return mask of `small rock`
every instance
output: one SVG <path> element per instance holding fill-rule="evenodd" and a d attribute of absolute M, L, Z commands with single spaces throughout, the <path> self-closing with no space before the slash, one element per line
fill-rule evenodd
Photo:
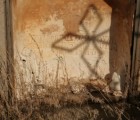
<path fill-rule="evenodd" d="M 70 82 L 71 90 L 74 94 L 79 94 L 79 93 L 84 91 L 86 89 L 84 85 L 78 82 Z"/>

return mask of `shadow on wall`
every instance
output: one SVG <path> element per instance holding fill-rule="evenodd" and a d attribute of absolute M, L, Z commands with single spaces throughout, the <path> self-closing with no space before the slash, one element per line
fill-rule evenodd
<path fill-rule="evenodd" d="M 98 11 L 95 5 L 91 4 L 93 5 L 89 5 L 87 9 L 84 14 L 79 23 L 79 26 L 81 26 L 83 30 L 85 35 L 81 35 L 73 33 L 68 33 L 62 37 L 63 38 L 57 40 L 57 41 L 52 44 L 52 48 L 59 49 L 59 50 L 63 50 L 70 53 L 71 52 L 72 52 L 83 46 L 84 46 L 84 48 L 81 55 L 81 58 L 84 62 L 87 67 L 90 71 L 91 73 L 90 78 L 94 75 L 95 77 L 100 78 L 101 78 L 101 77 L 97 71 L 96 69 L 98 68 L 101 58 L 102 60 L 103 52 L 98 45 L 99 44 L 104 44 L 108 46 L 109 44 L 109 42 L 107 41 L 102 40 L 104 39 L 98 38 L 100 37 L 110 31 L 108 30 L 110 29 L 107 29 L 99 33 L 97 33 L 97 31 L 102 23 L 103 22 L 103 18 L 102 17 Z M 84 24 L 85 20 L 87 17 L 90 11 L 91 11 L 96 14 L 98 21 L 95 26 L 93 32 L 92 30 L 92 34 L 91 35 L 86 25 Z M 92 45 L 95 50 L 97 51 L 98 57 L 94 66 L 91 66 L 90 62 L 88 60 L 85 56 L 87 51 L 89 47 L 89 45 Z M 63 46 L 62 47 L 61 42 L 64 40 L 68 38 L 70 38 L 68 37 L 75 38 L 82 40 L 76 45 L 76 44 L 72 47 L 70 48 L 65 47 L 67 46 Z"/>

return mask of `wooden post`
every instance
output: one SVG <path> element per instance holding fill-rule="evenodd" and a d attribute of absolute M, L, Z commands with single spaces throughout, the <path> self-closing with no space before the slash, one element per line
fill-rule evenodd
<path fill-rule="evenodd" d="M 105 0 L 106 3 L 112 7 L 112 15 L 110 33 L 110 72 L 112 75 L 115 71 L 116 72 L 121 76 L 121 84 L 122 92 L 124 93 L 124 97 L 127 97 L 128 89 L 129 89 L 130 77 L 131 59 L 131 52 L 132 40 L 133 22 L 134 8 L 135 4 L 134 0 Z"/>
<path fill-rule="evenodd" d="M 132 80 L 131 85 L 131 90 L 132 88 L 131 94 L 135 95 L 139 92 L 138 91 L 140 92 L 140 0 L 137 0 L 136 11 L 135 15 L 134 30 L 133 43 L 132 56 L 133 54 L 132 59 L 132 65 L 131 76 Z"/>
<path fill-rule="evenodd" d="M 13 38 L 12 34 L 13 36 L 12 29 L 12 17 L 11 10 L 12 12 L 11 0 L 6 0 L 5 6 L 6 16 L 6 38 L 7 52 L 6 50 L 7 56 L 7 78 L 8 94 L 8 100 L 9 104 L 11 104 L 12 106 L 14 99 L 14 57 L 13 52 L 14 54 L 13 49 Z"/>

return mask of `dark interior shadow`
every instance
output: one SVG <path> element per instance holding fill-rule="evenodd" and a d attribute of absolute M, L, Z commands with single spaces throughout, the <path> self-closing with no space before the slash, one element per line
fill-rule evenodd
<path fill-rule="evenodd" d="M 133 37 L 133 41 L 132 54 L 132 58 L 131 73 L 131 77 L 133 80 L 131 84 L 132 90 L 131 90 L 133 94 L 130 96 L 133 96 L 135 94 L 139 94 L 140 92 L 138 89 L 140 88 L 139 84 L 140 76 L 140 1 L 136 1 L 137 5 L 136 3 L 136 9 L 134 19 L 134 26 Z"/>
<path fill-rule="evenodd" d="M 80 21 L 79 24 L 82 28 L 85 34 L 86 35 L 81 35 L 73 33 L 68 33 L 58 40 L 56 41 L 52 44 L 52 48 L 58 49 L 59 50 L 63 50 L 67 52 L 71 53 L 76 50 L 82 46 L 84 46 L 84 48 L 82 52 L 81 57 L 88 69 L 90 70 L 91 74 L 89 77 L 90 79 L 92 75 L 96 76 L 94 77 L 101 78 L 100 74 L 95 70 L 97 69 L 101 59 L 102 59 L 103 53 L 103 51 L 99 48 L 98 44 L 102 44 L 109 45 L 109 42 L 104 41 L 103 39 L 99 39 L 99 37 L 100 37 L 110 31 L 108 30 L 110 29 L 107 29 L 99 33 L 95 34 L 99 28 L 102 22 L 103 22 L 103 18 L 102 17 L 98 11 L 95 5 L 91 4 L 93 5 L 89 5 L 83 16 Z M 96 25 L 95 26 L 94 30 L 90 36 L 90 34 L 87 27 L 84 23 L 84 22 L 88 15 L 91 10 L 92 13 L 93 11 L 95 15 L 96 14 L 98 21 Z M 90 62 L 88 60 L 85 56 L 87 51 L 89 47 L 89 45 L 93 45 L 91 46 L 96 49 L 98 56 L 98 60 L 97 58 L 96 62 L 94 66 L 91 66 Z M 62 43 L 63 39 L 64 40 L 68 38 L 75 38 L 79 40 L 80 38 L 80 43 L 77 44 L 70 48 L 67 48 L 67 46 L 63 46 Z"/>
<path fill-rule="evenodd" d="M 140 36 L 140 31 L 134 31 L 134 38 L 135 36 L 137 40 Z M 140 21 L 140 14 L 137 14 L 139 15 L 135 16 L 136 21 L 139 21 Z M 139 23 L 140 22 L 138 22 L 138 26 L 140 26 Z"/>

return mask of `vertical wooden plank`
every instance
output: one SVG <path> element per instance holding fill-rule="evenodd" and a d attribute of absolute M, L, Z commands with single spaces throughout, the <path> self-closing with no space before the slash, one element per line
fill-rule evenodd
<path fill-rule="evenodd" d="M 7 78 L 8 94 L 8 100 L 9 104 L 13 104 L 14 96 L 14 65 L 13 65 L 14 63 L 13 52 L 14 54 L 13 49 L 13 41 L 12 37 L 13 39 L 12 32 L 12 17 L 11 13 L 12 9 L 11 4 L 11 0 L 6 0 L 5 8 L 6 14 L 6 45 L 7 49 L 6 54 L 7 52 Z"/>

